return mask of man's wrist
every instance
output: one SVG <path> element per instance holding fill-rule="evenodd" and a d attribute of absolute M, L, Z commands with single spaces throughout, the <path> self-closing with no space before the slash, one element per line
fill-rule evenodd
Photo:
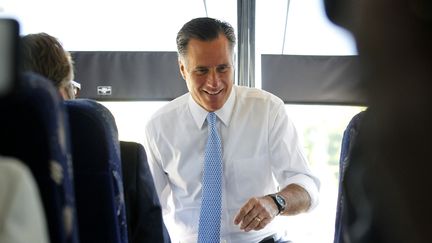
<path fill-rule="evenodd" d="M 272 200 L 276 206 L 276 207 L 278 211 L 277 215 L 281 214 L 286 208 L 286 200 L 282 195 L 278 193 L 273 193 L 275 194 L 270 194 L 266 195 L 269 196 Z"/>

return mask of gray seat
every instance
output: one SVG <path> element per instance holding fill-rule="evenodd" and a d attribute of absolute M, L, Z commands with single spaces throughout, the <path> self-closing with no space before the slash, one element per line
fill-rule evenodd
<path fill-rule="evenodd" d="M 29 242 L 38 243 L 49 243 L 49 239 L 47 225 L 42 203 L 37 185 L 31 172 L 26 165 L 20 161 L 13 158 L 0 156 L 0 242 L 15 243 L 25 243 Z"/>

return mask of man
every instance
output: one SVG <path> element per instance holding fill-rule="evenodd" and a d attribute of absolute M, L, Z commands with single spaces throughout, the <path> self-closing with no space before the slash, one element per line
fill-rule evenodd
<path fill-rule="evenodd" d="M 29 34 L 21 38 L 22 53 L 22 67 L 23 71 L 31 71 L 39 74 L 49 79 L 59 91 L 62 98 L 65 99 L 74 99 L 81 87 L 79 83 L 73 81 L 74 76 L 73 67 L 73 63 L 69 52 L 64 49 L 61 44 L 56 38 L 45 33 L 39 33 L 35 34 Z"/>
<path fill-rule="evenodd" d="M 167 201 L 168 197 L 172 196 L 174 208 L 171 214 L 179 233 L 176 237 L 182 242 L 240 242 L 259 242 L 264 239 L 274 242 L 285 242 L 276 228 L 277 224 L 274 220 L 277 215 L 293 215 L 310 210 L 317 205 L 319 181 L 310 172 L 293 124 L 286 115 L 283 102 L 275 96 L 261 90 L 245 87 L 233 86 L 234 73 L 233 58 L 235 42 L 234 29 L 227 23 L 209 18 L 196 18 L 183 25 L 177 36 L 180 72 L 186 81 L 189 92 L 171 102 L 156 113 L 146 127 L 146 149 L 155 184 L 165 214 L 170 212 Z M 220 166 L 221 176 L 208 179 Z M 208 133 L 212 136 L 207 140 Z M 273 177 L 278 182 L 276 186 Z"/>

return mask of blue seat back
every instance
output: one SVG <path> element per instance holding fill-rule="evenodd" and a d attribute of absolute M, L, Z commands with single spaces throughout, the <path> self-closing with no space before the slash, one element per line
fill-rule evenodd
<path fill-rule="evenodd" d="M 69 100 L 64 102 L 68 112 L 70 124 L 75 182 L 78 219 L 81 243 L 127 243 L 127 229 L 124 199 L 121 167 L 120 152 L 117 129 L 115 121 L 111 113 L 102 105 L 93 100 L 83 99 Z"/>
<path fill-rule="evenodd" d="M 344 232 L 343 221 L 343 202 L 344 198 L 343 187 L 343 183 L 346 169 L 349 165 L 351 158 L 351 151 L 356 140 L 356 139 L 361 121 L 366 111 L 362 111 L 354 116 L 349 123 L 347 127 L 344 132 L 342 140 L 341 149 L 339 169 L 339 186 L 337 203 L 335 224 L 335 228 L 334 243 L 343 243 L 344 241 L 343 236 Z"/>
<path fill-rule="evenodd" d="M 51 82 L 36 74 L 26 73 L 21 76 L 13 92 L 5 97 L 0 98 L 0 154 L 17 158 L 29 167 L 35 178 L 39 188 L 47 219 L 50 238 L 51 242 L 68 243 L 78 243 L 78 233 L 76 225 L 75 198 L 74 194 L 68 125 L 65 110 L 57 90 L 52 86 Z"/>
<path fill-rule="evenodd" d="M 166 243 L 171 241 L 167 230 L 164 224 L 162 216 L 162 211 L 158 196 L 155 188 L 152 175 L 150 171 L 145 150 L 141 144 L 133 142 L 120 141 L 123 177 L 128 228 L 128 235 L 131 243 L 151 242 Z"/>

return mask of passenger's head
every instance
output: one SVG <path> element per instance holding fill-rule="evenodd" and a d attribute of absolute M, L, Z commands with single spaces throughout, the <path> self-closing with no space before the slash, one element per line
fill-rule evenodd
<path fill-rule="evenodd" d="M 23 71 L 31 71 L 42 75 L 52 81 L 55 86 L 59 91 L 61 95 L 64 99 L 75 99 L 74 87 L 71 82 L 74 77 L 72 59 L 70 53 L 65 50 L 64 49 L 61 44 L 56 38 L 45 33 L 38 33 L 36 34 L 30 34 L 22 37 L 21 41 L 22 49 L 22 57 L 21 62 Z"/>
<path fill-rule="evenodd" d="M 188 22 L 182 27 L 177 36 L 177 45 L 179 57 L 179 63 L 180 71 L 187 84 L 188 89 L 193 99 L 202 107 L 208 111 L 215 111 L 221 108 L 225 103 L 229 96 L 233 86 L 234 70 L 234 61 L 233 56 L 235 43 L 236 41 L 234 31 L 230 24 L 211 18 L 197 18 Z"/>
<path fill-rule="evenodd" d="M 363 82 L 370 95 L 381 101 L 385 98 L 394 100 L 405 101 L 399 97 L 403 93 L 405 97 L 409 90 L 417 92 L 417 88 L 422 91 L 426 90 L 421 85 L 430 84 L 430 57 L 432 53 L 432 1 L 428 0 L 364 0 L 360 1 L 348 0 L 324 0 L 329 18 L 335 23 L 349 30 L 354 35 L 363 71 Z M 390 90 L 398 90 L 401 94 L 396 94 Z M 419 85 L 413 85 L 412 82 L 419 83 Z M 389 96 L 394 93 L 395 97 Z"/>
<path fill-rule="evenodd" d="M 430 201 L 425 199 L 432 184 L 429 178 L 432 166 L 430 162 L 431 134 L 430 126 L 431 120 L 430 112 L 432 104 L 430 92 L 432 88 L 432 59 L 432 0 L 325 0 L 329 17 L 335 23 L 346 28 L 353 33 L 358 49 L 362 73 L 361 79 L 367 95 L 369 108 L 360 127 L 359 135 L 352 152 L 353 156 L 344 179 L 344 190 L 348 192 L 347 205 L 352 205 L 352 209 L 344 206 L 348 213 L 344 236 L 349 238 L 349 242 L 431 242 L 430 225 Z"/>
<path fill-rule="evenodd" d="M 432 26 L 432 1 L 428 0 L 365 0 L 361 1 L 347 0 L 324 0 L 327 15 L 331 21 L 338 25 L 343 27 L 351 32 L 354 36 L 361 55 L 372 55 L 369 61 L 383 61 L 376 59 L 385 58 L 383 65 L 388 65 L 387 62 L 403 61 L 410 62 L 410 58 L 404 58 L 412 55 L 425 54 L 431 50 Z"/>

